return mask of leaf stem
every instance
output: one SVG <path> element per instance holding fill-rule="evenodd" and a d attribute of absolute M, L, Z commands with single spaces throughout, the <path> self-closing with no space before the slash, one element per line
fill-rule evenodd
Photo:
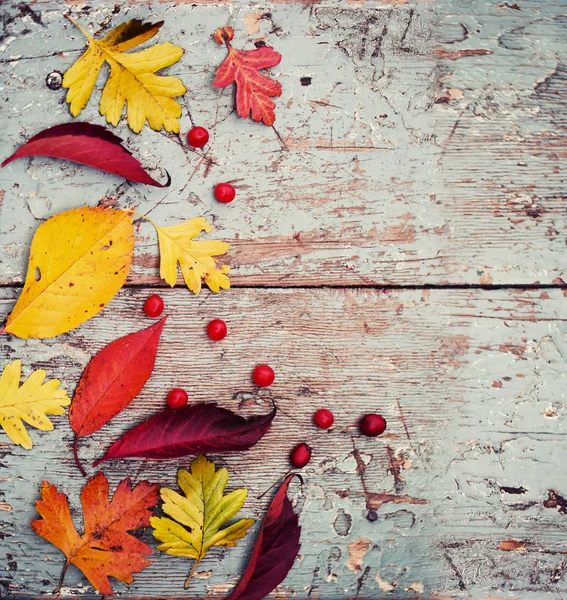
<path fill-rule="evenodd" d="M 76 27 L 77 27 L 89 41 L 92 39 L 90 35 L 86 32 L 86 30 L 73 19 L 67 14 L 63 15 Z"/>
<path fill-rule="evenodd" d="M 258 500 L 262 498 L 280 482 L 282 478 L 280 477 L 269 487 L 260 495 L 256 497 Z M 292 469 L 290 469 L 284 474 L 283 478 L 285 479 L 292 471 Z"/>
<path fill-rule="evenodd" d="M 73 447 L 73 453 L 75 460 L 76 464 L 80 471 L 83 476 L 86 477 L 87 475 L 79 459 L 78 454 L 78 445 L 79 437 L 75 434 L 74 442 Z"/>
<path fill-rule="evenodd" d="M 146 220 L 152 224 L 156 229 L 157 231 L 158 227 L 154 221 L 150 218 L 149 217 L 138 212 L 132 209 L 128 209 L 128 212 L 130 212 Z"/>
<path fill-rule="evenodd" d="M 196 560 L 184 584 L 184 589 L 188 589 L 190 581 L 195 572 L 197 567 L 200 563 L 200 559 Z"/>
<path fill-rule="evenodd" d="M 61 573 L 59 581 L 56 588 L 54 589 L 52 593 L 54 594 L 58 594 L 60 592 L 64 579 L 67 569 L 70 563 L 71 562 L 67 561 L 64 566 Z"/>

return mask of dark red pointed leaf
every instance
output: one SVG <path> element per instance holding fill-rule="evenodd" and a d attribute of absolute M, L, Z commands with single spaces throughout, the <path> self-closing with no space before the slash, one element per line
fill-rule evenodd
<path fill-rule="evenodd" d="M 167 183 L 162 184 L 153 179 L 143 168 L 139 161 L 122 144 L 123 140 L 104 127 L 84 122 L 62 124 L 46 129 L 33 137 L 0 165 L 2 167 L 18 158 L 26 156 L 46 156 L 64 159 L 79 163 L 121 176 L 133 181 L 159 187 L 167 187 L 170 183 L 169 174 Z"/>
<path fill-rule="evenodd" d="M 69 416 L 70 423 L 75 435 L 75 452 L 77 440 L 96 431 L 125 408 L 139 394 L 152 372 L 155 362 L 158 344 L 166 317 L 163 317 L 160 321 L 145 329 L 117 339 L 98 352 L 91 360 L 85 370 L 78 385 L 70 407 Z"/>
<path fill-rule="evenodd" d="M 192 454 L 229 452 L 245 450 L 256 444 L 267 432 L 276 413 L 276 407 L 267 415 L 254 416 L 247 419 L 213 403 L 200 403 L 176 409 L 166 409 L 128 431 L 123 437 L 110 446 L 104 457 L 96 461 L 94 465 L 113 458 L 138 457 L 162 460 L 176 458 Z"/>
<path fill-rule="evenodd" d="M 293 565 L 300 548 L 299 543 L 301 528 L 298 524 L 298 519 L 287 496 L 289 484 L 294 475 L 290 474 L 285 479 L 274 498 L 267 512 L 261 527 L 248 563 L 240 581 L 227 600 L 260 600 L 266 596 L 282 582 Z"/>

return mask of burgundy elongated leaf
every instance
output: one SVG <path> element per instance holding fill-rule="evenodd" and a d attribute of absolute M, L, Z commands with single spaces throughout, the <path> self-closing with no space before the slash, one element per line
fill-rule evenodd
<path fill-rule="evenodd" d="M 4 167 L 15 159 L 26 156 L 45 156 L 64 159 L 79 163 L 121 176 L 133 181 L 159 187 L 168 187 L 171 181 L 169 175 L 166 183 L 162 184 L 152 178 L 143 168 L 139 161 L 122 144 L 123 140 L 104 127 L 84 122 L 60 124 L 47 129 L 32 137 L 11 156 L 2 162 L 0 166 Z"/>
<path fill-rule="evenodd" d="M 155 362 L 158 344 L 165 321 L 167 317 L 163 317 L 160 321 L 145 329 L 117 339 L 98 352 L 91 360 L 85 370 L 78 385 L 70 407 L 69 416 L 71 427 L 75 434 L 74 454 L 77 464 L 84 476 L 84 471 L 78 459 L 77 452 L 78 439 L 91 434 L 99 429 L 120 412 L 139 394 L 152 372 Z"/>
<path fill-rule="evenodd" d="M 275 496 L 265 516 L 248 563 L 240 581 L 227 600 L 260 600 L 266 596 L 282 582 L 293 565 L 300 548 L 299 543 L 301 528 L 298 524 L 298 519 L 287 496 L 288 485 L 295 474 L 290 474 L 285 479 Z"/>
<path fill-rule="evenodd" d="M 105 455 L 94 463 L 95 466 L 102 462 L 115 458 L 138 457 L 162 460 L 177 458 L 191 454 L 218 453 L 246 450 L 256 444 L 267 432 L 276 413 L 275 407 L 269 414 L 245 418 L 219 406 L 215 403 L 200 403 L 176 409 L 166 409 L 131 429 L 121 438 L 111 445 Z"/>

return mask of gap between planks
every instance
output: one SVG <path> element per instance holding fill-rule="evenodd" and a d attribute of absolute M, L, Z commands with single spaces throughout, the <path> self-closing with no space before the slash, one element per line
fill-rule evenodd
<path fill-rule="evenodd" d="M 488 285 L 478 284 L 402 284 L 398 285 L 392 284 L 351 284 L 347 282 L 343 285 L 333 284 L 302 284 L 294 285 L 246 284 L 232 283 L 230 289 L 259 289 L 263 290 L 312 289 L 330 289 L 367 290 L 371 289 L 391 291 L 416 290 L 480 290 L 484 291 L 513 290 L 552 290 L 556 289 L 567 290 L 567 283 L 557 284 L 492 284 Z M 178 283 L 174 286 L 158 283 L 154 284 L 144 283 L 126 283 L 120 288 L 143 289 L 164 289 L 168 290 L 178 288 L 182 289 L 186 285 Z M 0 289 L 17 289 L 23 287 L 24 283 L 0 283 Z"/>

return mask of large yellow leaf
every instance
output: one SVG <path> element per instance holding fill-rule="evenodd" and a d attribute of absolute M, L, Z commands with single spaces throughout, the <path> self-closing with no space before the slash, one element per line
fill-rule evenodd
<path fill-rule="evenodd" d="M 132 213 L 127 211 L 84 207 L 57 214 L 38 227 L 32 242 L 27 274 L 23 290 L 6 324 L 5 331 L 22 338 L 41 338 L 52 337 L 68 331 L 97 314 L 114 296 L 126 281 L 132 262 L 134 243 Z"/>
<path fill-rule="evenodd" d="M 100 112 L 114 127 L 118 124 L 126 103 L 128 123 L 133 131 L 140 133 L 147 119 L 151 128 L 158 131 L 163 127 L 166 131 L 178 133 L 181 107 L 173 98 L 184 94 L 187 90 L 180 80 L 174 77 L 154 75 L 156 71 L 172 65 L 180 59 L 184 50 L 170 43 L 158 44 L 142 51 L 129 54 L 123 53 L 151 39 L 159 30 L 164 23 L 144 24 L 138 20 L 131 20 L 120 25 L 100 40 L 92 39 L 80 25 L 72 21 L 88 39 L 88 48 L 66 72 L 63 81 L 63 86 L 69 89 L 66 98 L 72 114 L 76 117 L 86 105 L 91 95 L 102 64 L 106 61 L 110 67 L 110 76 L 104 88 L 100 103 Z"/>
<path fill-rule="evenodd" d="M 62 415 L 65 411 L 63 407 L 69 405 L 70 401 L 65 390 L 59 388 L 60 381 L 54 379 L 44 382 L 46 372 L 42 370 L 36 370 L 27 378 L 20 388 L 21 360 L 15 360 L 5 366 L 0 379 L 0 425 L 14 443 L 22 446 L 26 449 L 32 449 L 32 441 L 22 422 L 23 421 L 38 429 L 46 431 L 53 430 L 53 425 L 46 414 Z"/>
<path fill-rule="evenodd" d="M 228 243 L 216 240 L 208 241 L 192 241 L 203 231 L 210 232 L 212 228 L 205 218 L 200 217 L 172 226 L 161 227 L 153 223 L 158 233 L 160 256 L 160 275 L 169 285 L 174 286 L 177 279 L 177 263 L 179 263 L 185 282 L 189 289 L 197 295 L 201 289 L 202 279 L 214 293 L 219 292 L 220 288 L 229 289 L 230 285 L 229 279 L 226 274 L 231 270 L 227 265 L 223 265 L 219 268 L 214 256 L 225 254 L 231 247 Z"/>
<path fill-rule="evenodd" d="M 178 470 L 178 482 L 184 496 L 168 488 L 162 488 L 160 492 L 163 502 L 162 511 L 171 517 L 151 517 L 150 522 L 154 529 L 153 536 L 163 543 L 157 548 L 170 554 L 192 558 L 196 561 L 185 584 L 186 589 L 191 576 L 211 546 L 235 546 L 237 541 L 245 536 L 250 526 L 254 523 L 254 519 L 243 519 L 223 529 L 219 528 L 237 514 L 246 499 L 248 491 L 241 488 L 223 496 L 228 480 L 228 471 L 224 468 L 215 471 L 215 465 L 200 454 L 190 465 L 191 473 L 182 469 Z"/>

